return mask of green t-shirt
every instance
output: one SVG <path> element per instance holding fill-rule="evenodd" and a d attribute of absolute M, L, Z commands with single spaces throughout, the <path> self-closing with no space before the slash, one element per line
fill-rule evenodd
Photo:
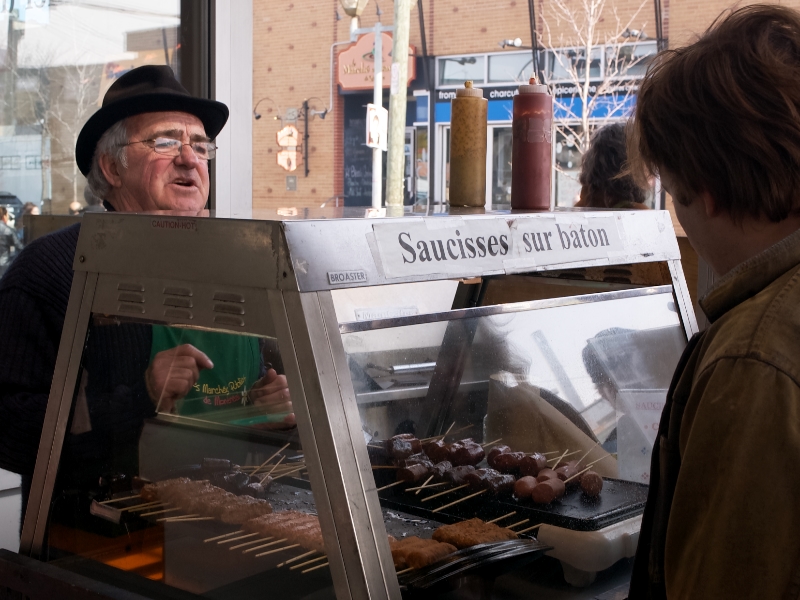
<path fill-rule="evenodd" d="M 259 378 L 261 370 L 260 350 L 257 338 L 223 333 L 193 330 L 153 325 L 152 330 L 151 363 L 157 353 L 185 344 L 191 344 L 206 354 L 214 364 L 213 368 L 200 371 L 199 378 L 188 395 L 177 404 L 177 413 L 181 415 L 190 415 L 208 412 L 235 406 L 240 406 L 247 403 L 247 393 Z"/>

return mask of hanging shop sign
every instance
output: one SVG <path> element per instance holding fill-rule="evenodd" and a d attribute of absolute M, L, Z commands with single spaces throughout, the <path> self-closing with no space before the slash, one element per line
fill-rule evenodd
<path fill-rule="evenodd" d="M 300 144 L 299 139 L 299 132 L 294 125 L 287 125 L 276 133 L 276 137 L 277 143 L 281 148 L 276 157 L 277 164 L 287 171 L 294 171 L 302 161 L 302 155 L 297 149 Z"/>
<path fill-rule="evenodd" d="M 368 33 L 360 37 L 357 42 L 339 54 L 338 58 L 337 81 L 344 91 L 373 89 L 375 73 L 374 47 L 375 33 Z M 382 33 L 382 60 L 383 88 L 389 88 L 391 83 L 392 46 L 393 45 L 392 36 L 388 33 Z M 413 46 L 409 46 L 409 55 L 407 75 L 407 84 L 416 78 L 415 62 L 414 58 L 415 50 Z"/>

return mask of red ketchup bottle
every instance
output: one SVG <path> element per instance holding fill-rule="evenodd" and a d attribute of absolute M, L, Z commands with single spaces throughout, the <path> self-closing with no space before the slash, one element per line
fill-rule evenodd
<path fill-rule="evenodd" d="M 513 98 L 513 113 L 512 178 L 511 209 L 549 210 L 551 205 L 552 149 L 553 98 L 548 92 L 546 85 L 539 84 L 533 76 L 528 85 L 520 85 L 518 94 Z"/>

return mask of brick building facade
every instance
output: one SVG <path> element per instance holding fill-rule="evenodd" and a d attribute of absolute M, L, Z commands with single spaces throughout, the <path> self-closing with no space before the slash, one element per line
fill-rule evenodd
<path fill-rule="evenodd" d="M 346 202 L 345 172 L 366 177 L 352 164 L 353 153 L 364 150 L 354 144 L 353 116 L 365 111 L 362 105 L 372 101 L 372 92 L 350 95 L 339 90 L 335 80 L 331 86 L 332 58 L 348 46 L 350 20 L 344 14 L 337 0 L 291 0 L 283 3 L 254 0 L 254 103 L 262 117 L 254 121 L 253 208 L 315 208 L 327 201 L 331 204 Z M 521 38 L 523 48 L 532 44 L 527 0 L 465 3 L 459 0 L 422 0 L 428 57 L 455 57 L 480 54 L 488 58 L 506 53 L 498 44 L 504 39 Z M 663 35 L 670 48 L 687 44 L 723 11 L 733 6 L 729 0 L 662 0 Z M 302 164 L 292 174 L 277 165 L 275 154 L 279 149 L 274 134 L 288 121 L 273 118 L 287 116 L 287 109 L 300 109 L 306 98 L 314 114 L 309 120 L 308 177 Z M 596 23 L 598 40 L 626 28 L 641 31 L 652 41 L 655 37 L 654 3 L 650 0 L 609 0 Z M 536 0 L 537 29 L 545 43 L 555 47 L 575 45 L 576 33 L 551 0 Z M 419 10 L 415 1 L 411 15 L 410 44 L 415 47 L 418 67 L 416 81 L 410 86 L 408 124 L 413 124 L 425 110 L 425 71 L 422 62 Z M 385 0 L 370 0 L 361 19 L 361 27 L 371 27 L 379 17 L 384 26 L 392 23 L 394 4 Z M 443 136 L 431 157 L 430 168 L 443 177 L 442 151 L 447 139 Z M 582 0 L 561 0 L 562 4 L 581 18 Z M 800 10 L 800 0 L 791 0 L 780 3 Z M 296 177 L 295 190 L 288 190 L 287 175 Z M 300 113 L 295 124 L 302 134 L 305 125 Z M 431 78 L 435 78 L 435 58 L 428 62 Z M 317 112 L 329 109 L 323 120 Z M 384 106 L 388 108 L 388 94 L 384 94 Z"/>

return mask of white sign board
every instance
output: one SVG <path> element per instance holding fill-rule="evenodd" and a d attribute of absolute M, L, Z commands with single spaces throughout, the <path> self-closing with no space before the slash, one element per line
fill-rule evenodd
<path fill-rule="evenodd" d="M 431 219 L 415 222 L 375 224 L 373 230 L 385 277 L 389 279 L 412 276 L 438 274 L 464 276 L 478 273 L 515 271 L 540 265 L 563 264 L 608 258 L 610 253 L 621 253 L 625 248 L 614 218 L 583 218 L 567 220 L 557 217 L 534 219 L 521 219 L 509 222 L 501 219 L 479 220 L 450 218 L 441 220 Z"/>
<path fill-rule="evenodd" d="M 383 151 L 387 151 L 388 123 L 388 110 L 382 107 L 371 104 L 367 104 L 367 132 L 366 130 L 367 139 L 366 145 L 371 148 L 377 148 Z"/>

